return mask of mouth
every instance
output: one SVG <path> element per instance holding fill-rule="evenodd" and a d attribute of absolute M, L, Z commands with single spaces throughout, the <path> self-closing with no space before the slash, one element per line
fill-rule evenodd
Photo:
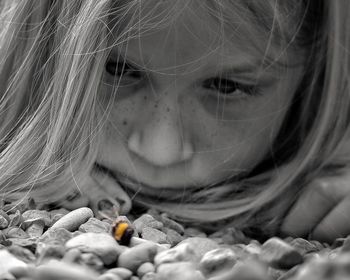
<path fill-rule="evenodd" d="M 105 166 L 96 163 L 95 166 L 97 170 L 106 174 L 112 177 L 124 190 L 132 199 L 140 199 L 149 198 L 166 200 L 168 201 L 177 200 L 182 197 L 191 190 L 193 191 L 193 188 L 187 187 L 155 187 L 131 178 L 125 174 L 118 172 L 113 171 Z"/>

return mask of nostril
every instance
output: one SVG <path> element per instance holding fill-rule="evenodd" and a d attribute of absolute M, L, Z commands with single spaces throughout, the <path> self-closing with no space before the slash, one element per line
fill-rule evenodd
<path fill-rule="evenodd" d="M 113 203 L 107 199 L 103 199 L 99 201 L 97 205 L 99 210 L 101 211 L 110 210 L 113 208 Z"/>

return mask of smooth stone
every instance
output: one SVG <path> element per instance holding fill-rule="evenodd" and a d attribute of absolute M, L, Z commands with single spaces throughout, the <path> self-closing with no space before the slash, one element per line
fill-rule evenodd
<path fill-rule="evenodd" d="M 241 230 L 239 230 L 233 227 L 228 227 L 230 228 L 225 228 L 222 230 L 218 231 L 214 233 L 209 236 L 211 238 L 220 238 L 224 244 L 229 244 L 231 245 L 241 243 L 246 244 L 250 241 L 248 239 Z"/>
<path fill-rule="evenodd" d="M 261 250 L 261 245 L 257 242 L 253 242 L 252 240 L 249 244 L 244 247 L 243 252 L 246 253 L 250 255 L 254 255 L 259 256 L 261 254 L 262 248 Z"/>
<path fill-rule="evenodd" d="M 202 273 L 198 270 L 196 268 L 195 264 L 194 264 L 190 262 L 178 262 L 174 263 L 164 263 L 160 265 L 157 269 L 157 276 L 159 279 L 174 280 L 179 280 L 177 279 L 186 280 L 205 280 L 205 278 Z"/>
<path fill-rule="evenodd" d="M 34 219 L 41 218 L 43 219 L 46 227 L 49 227 L 51 224 L 51 218 L 50 213 L 44 210 L 28 210 L 23 213 L 22 212 L 22 217 L 23 221 L 30 220 Z"/>
<path fill-rule="evenodd" d="M 149 227 L 145 227 L 142 229 L 141 236 L 142 238 L 153 242 L 161 244 L 165 244 L 168 243 L 167 239 L 167 235 L 163 232 L 157 229 Z"/>
<path fill-rule="evenodd" d="M 9 227 L 15 226 L 19 226 L 23 221 L 23 219 L 20 211 L 18 210 L 13 214 L 9 215 L 10 218 Z"/>
<path fill-rule="evenodd" d="M 60 280 L 76 280 L 80 279 L 89 280 L 93 280 L 97 279 L 99 275 L 91 269 L 74 264 L 70 264 L 63 262 L 55 260 L 50 260 L 47 264 L 39 266 L 36 268 L 33 274 L 35 279 Z"/>
<path fill-rule="evenodd" d="M 111 273 L 105 273 L 101 275 L 96 279 L 99 280 L 124 280 L 117 275 L 112 273 Z"/>
<path fill-rule="evenodd" d="M 100 257 L 104 263 L 104 264 L 109 265 L 116 261 L 118 257 L 121 253 L 123 249 L 115 240 L 112 236 L 106 233 L 84 233 L 70 239 L 66 242 L 65 247 L 67 249 L 77 248 L 83 252 L 89 252 L 94 253 Z"/>
<path fill-rule="evenodd" d="M 100 257 L 93 253 L 82 253 L 79 257 L 79 263 L 82 264 L 83 264 L 95 270 L 96 271 L 101 272 L 104 268 L 104 264 Z"/>
<path fill-rule="evenodd" d="M 2 249 L 1 251 L 0 249 L 0 275 L 7 273 L 13 268 L 20 267 L 27 267 L 27 264 L 24 262 L 15 257 L 15 256 L 7 251 Z"/>
<path fill-rule="evenodd" d="M 7 219 L 1 215 L 0 216 L 0 229 L 4 229 L 8 227 L 9 223 Z"/>
<path fill-rule="evenodd" d="M 281 239 L 277 237 L 273 237 L 268 240 L 263 244 L 261 248 L 262 250 L 260 255 L 260 259 L 266 262 L 271 266 L 275 268 L 285 269 L 289 269 L 296 265 L 301 264 L 304 260 L 302 255 L 293 247 Z"/>
<path fill-rule="evenodd" d="M 49 261 L 51 259 L 55 259 L 59 260 L 60 259 L 64 256 L 65 252 L 65 250 L 63 246 L 59 245 L 47 244 L 43 243 L 39 243 L 37 247 L 36 253 L 37 257 L 37 262 L 38 264 L 42 264 Z"/>
<path fill-rule="evenodd" d="M 110 233 L 111 231 L 111 226 L 107 223 L 101 221 L 97 219 L 92 217 L 85 223 L 81 225 L 80 224 L 79 231 L 80 231 L 84 233 L 90 232 L 95 233 Z"/>
<path fill-rule="evenodd" d="M 156 273 L 154 272 L 149 272 L 145 274 L 144 274 L 142 278 L 140 279 L 143 280 L 159 280 L 159 278 L 158 278 Z"/>
<path fill-rule="evenodd" d="M 146 262 L 142 264 L 141 264 L 137 270 L 136 275 L 137 273 L 137 276 L 141 278 L 146 274 L 150 272 L 155 272 L 155 268 L 153 264 L 154 263 Z"/>
<path fill-rule="evenodd" d="M 152 241 L 147 240 L 142 238 L 136 237 L 132 237 L 129 246 L 130 248 L 134 247 L 138 245 L 147 243 L 148 244 L 152 244 L 158 247 L 158 253 L 162 251 L 164 251 L 170 249 L 171 245 L 169 244 L 159 244 Z"/>
<path fill-rule="evenodd" d="M 162 264 L 166 263 L 183 262 L 191 262 L 198 263 L 200 259 L 200 258 L 196 253 L 193 247 L 189 243 L 185 243 L 181 244 L 180 242 L 180 244 L 168 250 L 163 251 L 157 254 L 154 259 L 154 263 L 156 267 L 157 267 Z"/>
<path fill-rule="evenodd" d="M 118 276 L 121 280 L 126 280 L 130 279 L 130 278 L 133 274 L 133 272 L 126 268 L 122 267 L 116 267 L 118 268 L 114 268 L 107 270 L 107 273 L 111 273 Z"/>
<path fill-rule="evenodd" d="M 133 222 L 133 225 L 136 231 L 140 234 L 144 231 L 142 230 L 147 227 L 157 229 L 159 230 L 162 229 L 163 225 L 163 223 L 162 223 L 154 218 L 154 217 L 148 214 L 143 214 Z"/>
<path fill-rule="evenodd" d="M 63 246 L 64 246 L 65 243 L 73 237 L 73 234 L 69 231 L 64 228 L 51 228 L 51 229 L 45 232 L 38 240 L 38 242 L 41 242 L 49 244 L 57 244 Z"/>
<path fill-rule="evenodd" d="M 250 259 L 248 259 L 243 262 L 242 261 L 238 261 L 231 270 L 228 271 L 210 278 L 207 279 L 212 280 L 231 280 L 235 279 L 240 280 L 271 280 L 270 276 L 268 274 L 268 269 L 266 265 L 256 260 Z"/>
<path fill-rule="evenodd" d="M 171 246 L 172 247 L 176 246 L 177 244 L 184 240 L 183 236 L 181 235 L 176 231 L 170 228 L 166 228 L 162 230 L 166 233 L 166 239 L 167 241 Z"/>
<path fill-rule="evenodd" d="M 63 262 L 70 263 L 77 263 L 80 257 L 81 253 L 81 251 L 79 249 L 75 248 L 67 250 L 66 250 L 64 255 L 62 259 Z"/>
<path fill-rule="evenodd" d="M 211 277 L 219 273 L 230 270 L 234 266 L 237 261 L 237 256 L 232 249 L 226 248 L 218 248 L 220 249 L 215 249 L 208 252 L 203 256 L 199 264 L 199 268 L 205 277 Z"/>
<path fill-rule="evenodd" d="M 30 237 L 27 233 L 20 228 L 18 227 L 10 227 L 12 228 L 8 228 L 3 231 L 4 232 L 6 237 L 9 238 L 14 238 L 25 239 Z"/>
<path fill-rule="evenodd" d="M 188 238 L 191 237 L 199 237 L 206 238 L 207 236 L 207 234 L 199 229 L 191 227 L 187 227 L 189 228 L 185 228 L 184 233 L 184 237 Z"/>
<path fill-rule="evenodd" d="M 27 226 L 26 233 L 31 237 L 37 238 L 41 237 L 44 231 L 44 230 L 45 225 L 43 219 L 38 219 L 34 221 L 33 220 L 31 224 L 27 224 Z M 27 221 L 28 223 L 28 220 Z"/>
<path fill-rule="evenodd" d="M 295 238 L 297 239 L 293 239 L 289 244 L 294 248 L 303 256 L 309 253 L 316 252 L 318 251 L 318 249 L 315 245 L 308 241 L 302 238 Z"/>
<path fill-rule="evenodd" d="M 10 238 L 6 241 L 11 242 L 12 245 L 17 245 L 27 249 L 31 251 L 31 252 L 35 252 L 35 251 L 37 247 L 37 243 L 36 239 L 28 238 L 29 239 L 15 238 Z"/>
<path fill-rule="evenodd" d="M 33 253 L 33 252 L 26 248 L 16 245 L 12 245 L 8 247 L 7 246 L 7 250 L 16 257 L 20 260 L 24 261 L 26 263 L 34 263 L 36 259 L 34 254 Z"/>
<path fill-rule="evenodd" d="M 121 253 L 118 259 L 118 266 L 126 268 L 135 273 L 140 265 L 146 262 L 153 262 L 154 258 L 157 253 L 159 247 L 155 244 L 149 243 L 144 243 L 128 249 Z"/>
<path fill-rule="evenodd" d="M 185 231 L 184 227 L 180 224 L 168 217 L 169 216 L 165 213 L 162 213 L 160 216 L 160 220 L 163 224 L 165 228 L 166 227 L 171 229 L 175 231 L 181 235 L 183 235 Z"/>
<path fill-rule="evenodd" d="M 181 245 L 182 244 L 190 244 L 191 247 L 194 251 L 200 260 L 201 257 L 207 252 L 216 249 L 220 248 L 219 244 L 216 242 L 208 238 L 196 237 L 191 237 L 193 238 L 188 238 L 184 240 L 181 242 L 176 246 L 174 248 Z"/>
<path fill-rule="evenodd" d="M 350 235 L 348 236 L 347 236 L 343 242 L 342 247 L 342 252 L 350 252 Z"/>
<path fill-rule="evenodd" d="M 52 230 L 56 228 L 63 228 L 69 231 L 73 231 L 78 230 L 79 227 L 91 218 L 93 217 L 93 212 L 90 208 L 84 207 L 80 208 L 72 211 L 64 216 L 55 223 L 52 226 L 49 230 Z"/>

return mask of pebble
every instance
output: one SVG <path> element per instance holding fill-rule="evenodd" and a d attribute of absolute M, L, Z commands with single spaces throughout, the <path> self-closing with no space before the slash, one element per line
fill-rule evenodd
<path fill-rule="evenodd" d="M 189 237 L 199 237 L 206 238 L 207 236 L 207 234 L 196 228 L 190 227 L 186 228 L 185 227 L 184 233 L 184 237 L 188 238 Z"/>
<path fill-rule="evenodd" d="M 157 229 L 150 227 L 145 227 L 142 229 L 141 236 L 142 238 L 146 240 L 161 244 L 165 244 L 168 243 L 167 236 L 165 233 Z"/>
<path fill-rule="evenodd" d="M 84 233 L 90 232 L 95 233 L 110 233 L 111 231 L 111 225 L 105 222 L 103 222 L 97 219 L 92 217 L 85 223 L 81 225 L 80 224 L 79 231 L 80 231 Z"/>
<path fill-rule="evenodd" d="M 36 256 L 38 257 L 37 263 L 40 264 L 44 263 L 50 260 L 51 259 L 60 259 L 64 256 L 65 252 L 65 250 L 63 246 L 50 244 L 40 243 L 37 248 L 36 252 Z"/>
<path fill-rule="evenodd" d="M 207 252 L 201 259 L 199 264 L 199 268 L 203 275 L 207 277 L 211 277 L 218 274 L 231 269 L 235 264 L 237 260 L 237 256 L 232 249 L 226 248 L 219 248 Z"/>
<path fill-rule="evenodd" d="M 158 278 L 156 273 L 154 272 L 149 272 L 145 274 L 144 274 L 142 278 L 140 279 L 143 280 L 159 280 L 159 278 Z"/>
<path fill-rule="evenodd" d="M 208 238 L 196 237 L 191 237 L 193 238 L 188 238 L 184 240 L 177 245 L 178 246 L 182 244 L 189 244 L 199 259 L 207 252 L 212 250 L 217 249 L 220 247 L 218 243 Z"/>
<path fill-rule="evenodd" d="M 56 228 L 63 228 L 69 231 L 73 231 L 78 230 L 79 227 L 91 218 L 93 217 L 93 213 L 91 209 L 86 207 L 83 207 L 72 211 L 64 216 L 56 222 L 54 223 L 50 229 L 51 230 L 55 229 Z"/>
<path fill-rule="evenodd" d="M 176 246 L 168 250 L 159 253 L 155 256 L 154 263 L 156 267 L 160 265 L 165 263 L 184 262 L 191 262 L 198 263 L 200 259 L 200 258 L 196 253 L 193 247 L 188 243 L 181 243 Z"/>
<path fill-rule="evenodd" d="M 205 278 L 202 273 L 198 270 L 197 269 L 195 264 L 191 262 L 177 262 L 175 263 L 164 263 L 160 265 L 157 269 L 157 276 L 159 279 L 174 280 L 179 280 L 177 279 L 186 280 L 205 280 Z"/>
<path fill-rule="evenodd" d="M 18 245 L 12 245 L 8 247 L 7 246 L 7 250 L 16 257 L 20 260 L 24 261 L 26 263 L 34 263 L 36 259 L 35 254 L 34 256 L 33 252 L 28 249 L 25 248 Z"/>
<path fill-rule="evenodd" d="M 21 228 L 17 227 L 10 227 L 8 228 L 3 230 L 3 231 L 5 234 L 6 238 L 16 238 L 23 239 L 31 237 L 24 231 Z"/>
<path fill-rule="evenodd" d="M 136 274 L 138 274 L 136 275 L 142 279 L 143 276 L 148 273 L 153 272 L 151 273 L 155 272 L 155 268 L 153 264 L 154 263 L 148 262 L 144 262 L 146 263 L 141 264 L 137 270 Z"/>
<path fill-rule="evenodd" d="M 37 210 L 33 209 L 35 210 L 28 210 L 23 213 L 22 212 L 22 217 L 23 221 L 25 221 L 39 218 L 43 219 L 46 227 L 49 227 L 51 224 L 51 218 L 50 213 L 44 210 Z"/>
<path fill-rule="evenodd" d="M 17 267 L 27 267 L 27 264 L 24 262 L 15 257 L 15 256 L 7 251 L 2 249 L 1 251 L 0 249 L 0 261 L 1 259 L 0 266 L 0 275 L 7 273 L 11 270 L 10 269 Z"/>
<path fill-rule="evenodd" d="M 11 214 L 9 215 L 10 221 L 8 226 L 10 227 L 13 226 L 18 226 L 22 223 L 23 219 L 20 211 L 18 210 L 13 214 Z"/>
<path fill-rule="evenodd" d="M 271 280 L 270 276 L 268 275 L 268 271 L 266 266 L 262 263 L 256 260 L 250 259 L 248 260 L 243 261 L 245 262 L 240 261 L 236 263 L 236 264 L 231 270 L 216 276 L 209 278 L 209 280 L 245 280 Z"/>
<path fill-rule="evenodd" d="M 111 273 L 117 275 L 120 279 L 124 280 L 128 280 L 133 274 L 134 273 L 130 270 L 126 268 L 122 267 L 118 267 L 116 268 L 110 269 L 106 272 L 109 273 Z"/>
<path fill-rule="evenodd" d="M 148 214 L 143 214 L 133 222 L 133 225 L 137 232 L 140 234 L 142 233 L 144 228 L 151 228 L 160 230 L 163 226 L 163 223 L 162 223 L 154 218 L 154 217 Z"/>
<path fill-rule="evenodd" d="M 297 250 L 287 243 L 281 239 L 276 237 L 273 237 L 266 241 L 262 246 L 262 250 L 260 255 L 260 259 L 266 262 L 271 266 L 275 268 L 288 269 L 303 262 L 303 258 L 301 254 Z"/>
<path fill-rule="evenodd" d="M 166 227 L 175 231 L 179 234 L 182 235 L 184 234 L 185 230 L 183 226 L 175 221 L 169 218 L 167 214 L 166 213 L 162 213 L 160 216 L 160 220 L 163 224 L 165 228 Z"/>
<path fill-rule="evenodd" d="M 316 245 L 302 238 L 294 238 L 289 244 L 293 247 L 303 256 L 307 255 L 306 254 L 318 251 L 318 249 Z"/>
<path fill-rule="evenodd" d="M 38 240 L 38 242 L 40 242 L 52 244 L 57 244 L 63 246 L 64 246 L 65 243 L 73 237 L 73 234 L 69 231 L 64 228 L 51 228 L 43 234 Z"/>
<path fill-rule="evenodd" d="M 40 279 L 60 280 L 64 279 L 65 280 L 75 280 L 79 279 L 90 280 L 95 280 L 99 275 L 92 270 L 85 267 L 83 270 L 81 266 L 73 264 L 69 264 L 59 261 L 55 260 L 51 260 L 51 261 L 44 265 L 36 267 L 33 273 L 35 279 Z"/>
<path fill-rule="evenodd" d="M 0 215 L 0 229 L 3 230 L 1 229 L 5 229 L 7 228 L 9 224 L 8 220 L 4 217 Z"/>
<path fill-rule="evenodd" d="M 26 232 L 29 236 L 30 237 L 41 237 L 44 231 L 45 223 L 43 219 L 41 218 L 36 218 L 38 219 L 28 220 L 24 222 L 26 228 Z"/>
<path fill-rule="evenodd" d="M 102 272 L 104 268 L 104 264 L 100 257 L 93 253 L 82 253 L 79 258 L 79 263 L 82 264 L 83 264 L 93 269 L 98 272 Z"/>
<path fill-rule="evenodd" d="M 134 273 L 136 273 L 140 265 L 146 262 L 153 262 L 154 258 L 157 253 L 158 249 L 157 245 L 150 243 L 144 243 L 128 249 L 121 253 L 118 259 L 118 266 L 123 267 L 128 269 Z"/>
<path fill-rule="evenodd" d="M 124 280 L 117 275 L 112 273 L 111 273 L 105 273 L 101 275 L 96 279 L 99 280 Z"/>
<path fill-rule="evenodd" d="M 171 246 L 172 247 L 176 245 L 182 241 L 184 240 L 183 236 L 181 235 L 176 231 L 170 228 L 166 228 L 162 230 L 164 230 L 166 234 L 166 240 Z"/>
<path fill-rule="evenodd" d="M 75 237 L 74 237 L 66 242 L 65 247 L 67 249 L 77 248 L 83 252 L 89 252 L 94 253 L 100 257 L 104 263 L 104 264 L 109 265 L 115 262 L 123 250 L 123 248 L 116 242 L 112 236 L 106 233 L 84 233 L 80 235 Z"/>

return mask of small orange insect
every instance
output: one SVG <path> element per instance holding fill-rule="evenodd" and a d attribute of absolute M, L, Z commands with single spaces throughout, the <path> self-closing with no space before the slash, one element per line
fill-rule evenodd
<path fill-rule="evenodd" d="M 113 215 L 114 219 L 110 217 L 110 216 L 103 212 L 99 211 L 99 214 L 103 217 L 113 222 L 112 227 L 112 235 L 117 242 L 121 245 L 123 245 L 128 246 L 132 237 L 134 234 L 134 230 L 127 220 L 118 215 L 118 211 L 114 206 L 113 209 Z"/>

